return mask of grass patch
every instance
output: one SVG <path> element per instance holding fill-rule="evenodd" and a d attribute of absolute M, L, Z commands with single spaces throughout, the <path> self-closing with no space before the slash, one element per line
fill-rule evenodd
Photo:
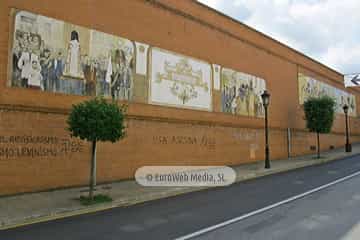
<path fill-rule="evenodd" d="M 92 200 L 87 196 L 81 196 L 79 199 L 80 203 L 83 205 L 91 205 L 98 204 L 102 203 L 111 202 L 113 201 L 111 197 L 107 195 L 99 194 L 98 195 L 94 195 Z"/>

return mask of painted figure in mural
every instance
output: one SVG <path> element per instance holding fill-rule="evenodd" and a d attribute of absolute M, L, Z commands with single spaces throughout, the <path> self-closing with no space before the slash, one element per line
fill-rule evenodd
<path fill-rule="evenodd" d="M 28 45 L 28 40 L 25 32 L 18 30 L 15 33 L 15 37 L 16 41 L 14 45 L 16 46 L 16 44 L 18 45 L 21 51 L 24 49 L 25 45 Z"/>
<path fill-rule="evenodd" d="M 264 115 L 264 111 L 262 103 L 262 100 L 260 95 L 259 92 L 256 96 L 255 101 L 255 116 L 259 117 Z"/>
<path fill-rule="evenodd" d="M 41 42 L 42 42 L 41 37 L 40 35 L 36 34 L 32 34 L 31 37 L 31 50 L 33 54 L 37 56 L 38 60 L 40 58 Z"/>
<path fill-rule="evenodd" d="M 305 86 L 304 84 L 303 94 L 304 92 L 303 97 L 304 95 L 304 101 L 306 101 L 309 96 L 310 98 L 312 91 L 310 83 L 311 82 L 307 82 Z"/>
<path fill-rule="evenodd" d="M 226 112 L 230 113 L 231 111 L 231 105 L 232 99 L 231 90 L 230 86 L 226 86 L 225 91 L 226 89 L 225 94 L 225 112 Z"/>
<path fill-rule="evenodd" d="M 83 78 L 84 76 L 83 72 L 81 68 L 81 51 L 79 39 L 79 35 L 77 31 L 72 31 L 71 34 L 71 38 L 68 45 L 67 57 L 65 65 L 65 75 L 72 77 L 79 78 Z"/>
<path fill-rule="evenodd" d="M 96 90 L 98 95 L 107 96 L 109 96 L 109 83 L 111 82 L 111 78 L 112 70 L 108 68 L 111 66 L 111 53 L 109 58 L 105 56 L 99 59 L 98 67 L 99 66 L 97 73 L 98 71 L 97 78 L 97 84 L 96 86 L 97 90 Z"/>
<path fill-rule="evenodd" d="M 354 100 L 352 97 L 348 96 L 348 106 L 350 107 L 350 111 L 348 112 L 353 113 L 355 112 L 355 105 L 353 100 Z"/>
<path fill-rule="evenodd" d="M 48 91 L 53 91 L 53 79 L 50 75 L 51 60 L 50 55 L 51 57 L 51 53 L 50 49 L 44 49 L 42 56 L 40 58 L 41 72 L 43 84 L 43 90 Z"/>
<path fill-rule="evenodd" d="M 123 78 L 125 63 L 126 60 L 124 52 L 121 50 L 117 49 L 115 52 L 114 62 L 114 66 L 112 75 L 112 79 L 110 87 L 111 87 L 111 94 L 114 99 L 119 99 L 121 95 L 120 94 L 121 89 L 124 85 L 124 80 Z"/>
<path fill-rule="evenodd" d="M 46 91 L 55 92 L 59 92 L 60 90 L 60 81 L 63 71 L 63 64 L 62 55 L 61 51 L 57 52 L 57 56 L 52 56 L 51 50 L 45 47 L 41 55 L 40 60 L 43 90 Z"/>
<path fill-rule="evenodd" d="M 40 53 L 42 53 L 46 50 L 44 49 L 47 49 L 45 45 L 45 41 L 43 40 L 41 40 L 40 47 L 39 51 L 40 49 Z"/>
<path fill-rule="evenodd" d="M 61 86 L 61 77 L 63 74 L 64 69 L 64 65 L 63 56 L 61 51 L 60 49 L 57 53 L 57 54 L 51 61 L 49 72 L 49 76 L 52 80 L 52 84 L 53 84 L 51 88 L 56 92 L 60 92 Z"/>
<path fill-rule="evenodd" d="M 308 79 L 310 80 L 306 82 L 306 85 L 304 85 L 303 90 L 303 98 L 305 102 L 308 98 L 316 96 L 316 94 L 317 88 L 316 90 L 315 82 L 310 79 Z"/>
<path fill-rule="evenodd" d="M 86 62 L 84 68 L 84 75 L 86 83 L 85 88 L 86 94 L 90 96 L 95 96 L 96 94 L 96 90 L 97 72 L 97 64 L 96 60 L 91 60 L 91 59 L 87 57 Z"/>
<path fill-rule="evenodd" d="M 236 88 L 234 85 L 231 89 L 231 100 L 230 104 L 231 108 L 231 113 L 235 114 L 237 113 L 237 109 L 238 105 L 236 99 Z"/>
<path fill-rule="evenodd" d="M 239 106 L 239 102 L 236 86 L 225 86 L 227 85 L 223 86 L 222 97 L 222 111 L 225 112 L 236 114 L 238 110 Z"/>
<path fill-rule="evenodd" d="M 221 100 L 222 112 L 226 112 L 227 109 L 226 108 L 227 90 L 227 86 L 223 86 L 222 89 Z"/>
<path fill-rule="evenodd" d="M 110 84 L 111 94 L 114 99 L 124 99 L 129 100 L 131 97 L 132 73 L 133 63 L 132 59 L 128 60 L 127 59 L 125 53 L 122 49 L 117 49 L 115 52 L 114 62 L 112 70 L 111 82 Z"/>
<path fill-rule="evenodd" d="M 341 98 L 340 105 L 339 107 L 342 108 L 346 103 L 344 96 L 342 94 Z"/>
<path fill-rule="evenodd" d="M 12 86 L 19 87 L 21 86 L 21 70 L 18 65 L 19 60 L 21 56 L 21 49 L 20 44 L 18 40 L 17 39 L 14 43 L 14 45 L 12 59 L 13 72 L 12 73 Z"/>
<path fill-rule="evenodd" d="M 242 83 L 238 90 L 238 109 L 237 113 L 241 115 L 248 115 L 248 96 L 247 85 Z"/>
<path fill-rule="evenodd" d="M 130 61 L 126 61 L 125 76 L 125 89 L 124 99 L 129 100 L 131 99 L 131 92 L 132 78 L 133 60 L 133 59 L 128 60 Z"/>
<path fill-rule="evenodd" d="M 253 81 L 251 81 L 250 84 L 248 91 L 248 115 L 250 116 L 254 116 L 255 112 L 255 96 L 256 98 L 253 86 Z"/>
<path fill-rule="evenodd" d="M 41 68 L 38 61 L 36 60 L 32 60 L 30 74 L 29 73 L 28 86 L 30 88 L 39 90 L 43 89 L 43 87 L 42 82 L 43 78 L 41 74 Z"/>
<path fill-rule="evenodd" d="M 30 74 L 33 73 L 33 62 L 36 62 L 37 66 L 39 64 L 40 44 L 41 37 L 36 34 L 32 34 L 25 32 L 19 32 L 15 35 L 18 37 L 18 41 L 15 41 L 14 49 L 17 49 L 13 53 L 13 68 L 15 72 L 19 71 L 13 75 L 15 77 L 19 79 L 14 79 L 14 85 L 24 87 L 29 87 L 29 82 Z M 41 69 L 38 66 L 37 69 Z M 22 72 L 19 74 L 17 73 Z"/>
<path fill-rule="evenodd" d="M 32 70 L 32 62 L 35 61 L 37 62 L 38 60 L 38 56 L 34 54 L 30 51 L 29 46 L 28 44 L 25 44 L 19 60 L 18 61 L 17 65 L 20 70 L 21 70 L 21 86 L 24 87 L 28 87 L 30 74 Z"/>

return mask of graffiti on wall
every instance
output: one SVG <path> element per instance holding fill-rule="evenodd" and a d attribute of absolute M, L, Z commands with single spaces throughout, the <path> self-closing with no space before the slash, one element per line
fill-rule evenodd
<path fill-rule="evenodd" d="M 355 96 L 342 90 L 336 88 L 332 86 L 305 75 L 301 73 L 298 74 L 299 99 L 299 103 L 302 104 L 311 97 L 317 97 L 326 95 L 332 98 L 336 101 L 336 107 L 335 111 L 338 113 L 344 113 L 342 108 L 345 104 L 349 106 L 349 116 L 356 116 L 356 100 Z"/>
<path fill-rule="evenodd" d="M 236 115 L 262 117 L 264 116 L 264 111 L 261 98 L 261 95 L 266 88 L 265 80 L 251 75 L 235 71 L 231 69 L 223 68 L 221 74 L 221 100 L 222 112 L 229 113 Z"/>
<path fill-rule="evenodd" d="M 205 148 L 209 150 L 214 150 L 216 147 L 216 140 L 214 137 L 210 137 L 205 135 L 201 136 L 195 136 L 175 135 L 171 136 L 161 135 L 156 135 L 154 136 L 153 137 L 153 143 L 155 144 L 168 145 L 193 145 Z"/>
<path fill-rule="evenodd" d="M 17 158 L 27 157 L 30 158 L 37 158 L 60 157 L 69 156 L 76 153 L 82 153 L 84 150 L 84 143 L 78 139 L 62 138 L 54 136 L 20 135 L 0 135 L 0 159 Z"/>
<path fill-rule="evenodd" d="M 180 107 L 207 110 L 212 110 L 212 104 L 211 95 L 212 90 L 211 79 L 211 67 L 208 63 L 160 49 L 156 48 L 152 48 L 150 58 L 151 67 L 150 68 L 150 83 L 149 102 L 157 104 L 175 106 Z"/>
<path fill-rule="evenodd" d="M 30 88 L 37 90 L 70 94 L 96 96 L 94 95 L 112 96 L 117 99 L 131 99 L 132 94 L 134 59 L 134 47 L 132 42 L 123 38 L 43 16 L 24 11 L 17 11 L 15 15 L 12 53 L 12 67 L 10 77 L 10 84 L 14 87 Z"/>

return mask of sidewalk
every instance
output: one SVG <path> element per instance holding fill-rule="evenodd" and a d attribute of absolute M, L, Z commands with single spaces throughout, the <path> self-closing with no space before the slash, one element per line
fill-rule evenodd
<path fill-rule="evenodd" d="M 87 188 L 87 187 L 66 189 L 47 192 L 25 194 L 16 196 L 4 197 L 0 197 L 0 230 L 14 227 L 76 215 L 93 212 L 123 206 L 127 206 L 147 201 L 173 196 L 189 192 L 197 191 L 207 188 L 189 187 L 143 187 L 139 185 L 134 181 L 123 181 L 110 184 L 102 185 L 97 186 L 98 190 L 109 195 L 113 198 L 113 202 L 104 204 L 100 204 L 93 206 L 83 206 L 76 200 Z M 315 155 L 310 155 L 282 160 L 275 160 L 271 162 L 271 169 L 268 170 L 264 169 L 264 161 L 254 163 L 241 165 L 233 167 L 237 174 L 237 182 L 294 169 L 323 163 L 339 159 L 345 157 L 360 154 L 360 144 L 353 145 L 353 153 L 345 153 L 343 148 L 332 150 L 328 152 L 322 152 L 322 159 L 314 159 Z"/>

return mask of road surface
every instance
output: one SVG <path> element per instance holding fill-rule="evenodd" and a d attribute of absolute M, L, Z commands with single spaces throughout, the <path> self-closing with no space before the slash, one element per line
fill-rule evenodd
<path fill-rule="evenodd" d="M 303 193 L 354 173 L 360 171 L 360 156 L 355 156 L 321 165 L 313 166 L 235 184 L 228 187 L 212 189 L 159 200 L 124 208 L 115 208 L 110 210 L 30 225 L 18 228 L 0 231 L 0 240 L 14 240 L 18 239 L 35 240 L 49 239 L 53 240 L 74 239 L 94 240 L 127 239 L 175 239 L 198 231 L 257 210 Z M 303 198 L 244 220 L 197 237 L 199 239 L 290 239 L 331 239 L 340 239 L 350 231 L 356 232 L 356 225 L 360 220 L 359 200 L 360 196 L 359 176 L 312 194 Z"/>
<path fill-rule="evenodd" d="M 324 239 L 329 240 L 356 240 L 360 239 L 360 175 L 340 183 L 304 197 L 287 204 L 285 204 L 262 213 L 245 219 L 191 239 L 198 240 L 223 239 L 232 240 L 245 239 L 258 240 L 267 239 L 286 240 L 290 239 L 295 240 L 301 240 L 305 239 L 312 240 Z"/>

